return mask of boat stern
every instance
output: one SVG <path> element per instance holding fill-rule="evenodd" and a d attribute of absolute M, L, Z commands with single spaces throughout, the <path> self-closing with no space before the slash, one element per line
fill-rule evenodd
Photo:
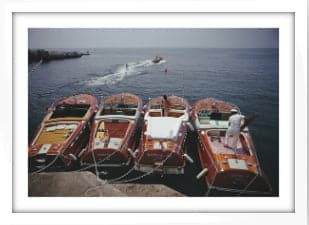
<path fill-rule="evenodd" d="M 62 151 L 63 147 L 62 145 L 54 144 L 42 144 L 38 145 L 33 145 L 29 147 L 28 154 L 28 164 L 29 172 L 47 171 L 51 169 L 55 170 L 63 168 L 65 168 L 67 164 L 63 157 L 64 156 L 59 153 Z"/>
<path fill-rule="evenodd" d="M 256 173 L 247 170 L 241 169 L 236 169 L 225 171 L 221 171 L 216 174 L 215 178 L 212 183 L 207 182 L 208 185 L 208 195 L 222 195 L 253 196 L 264 196 L 271 195 L 272 191 L 271 185 L 266 177 L 262 174 Z M 207 177 L 206 180 L 207 181 Z"/>
<path fill-rule="evenodd" d="M 80 165 L 83 167 L 119 167 L 128 166 L 131 162 L 132 160 L 130 156 L 122 151 L 118 149 L 104 148 L 100 149 L 96 149 L 88 150 L 84 153 L 82 155 L 80 159 Z"/>

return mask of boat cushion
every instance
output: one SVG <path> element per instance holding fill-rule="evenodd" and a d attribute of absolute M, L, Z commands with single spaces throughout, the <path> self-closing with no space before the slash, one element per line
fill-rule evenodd
<path fill-rule="evenodd" d="M 119 149 L 121 145 L 122 139 L 123 138 L 111 138 L 109 139 L 108 148 L 113 149 Z"/>
<path fill-rule="evenodd" d="M 38 153 L 39 154 L 46 154 L 50 148 L 51 146 L 51 144 L 43 144 Z"/>

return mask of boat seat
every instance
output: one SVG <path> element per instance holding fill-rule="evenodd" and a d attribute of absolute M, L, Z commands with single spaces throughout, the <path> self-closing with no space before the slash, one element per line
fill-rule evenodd
<path fill-rule="evenodd" d="M 209 119 L 200 119 L 199 123 L 200 121 L 200 124 L 210 124 L 210 123 Z"/>
<path fill-rule="evenodd" d="M 123 111 L 119 110 L 118 110 L 114 113 L 117 115 L 124 115 Z"/>
<path fill-rule="evenodd" d="M 210 137 L 211 142 L 215 141 L 213 140 L 218 140 L 218 142 L 221 142 L 220 134 L 220 130 L 212 130 L 208 132 L 208 136 Z"/>

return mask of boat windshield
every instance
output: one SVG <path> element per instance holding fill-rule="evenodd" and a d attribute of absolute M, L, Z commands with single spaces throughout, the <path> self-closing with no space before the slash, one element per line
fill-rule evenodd
<path fill-rule="evenodd" d="M 170 107 L 171 109 L 180 110 L 185 110 L 185 106 L 183 105 L 171 105 Z"/>
<path fill-rule="evenodd" d="M 137 105 L 131 104 L 125 104 L 119 103 L 121 104 L 109 104 L 104 107 L 100 114 L 101 116 L 106 115 L 118 115 L 133 116 L 135 115 L 137 107 Z"/>
<path fill-rule="evenodd" d="M 198 112 L 198 116 L 201 121 L 201 119 L 214 120 L 225 121 L 229 119 L 230 115 L 230 113 L 229 112 L 225 112 L 211 111 L 203 110 Z"/>
<path fill-rule="evenodd" d="M 59 118 L 74 117 L 80 117 L 82 118 L 87 112 L 90 106 L 91 105 L 70 105 L 65 104 L 57 106 L 55 110 L 50 118 L 53 119 Z"/>
<path fill-rule="evenodd" d="M 180 110 L 184 110 L 187 108 L 183 105 L 170 105 L 170 109 Z M 162 105 L 160 104 L 153 104 L 155 105 L 151 105 L 150 108 L 153 109 L 161 109 L 162 107 Z"/>
<path fill-rule="evenodd" d="M 162 108 L 161 104 L 157 104 L 155 105 L 151 105 L 150 108 L 153 109 L 161 109 Z"/>

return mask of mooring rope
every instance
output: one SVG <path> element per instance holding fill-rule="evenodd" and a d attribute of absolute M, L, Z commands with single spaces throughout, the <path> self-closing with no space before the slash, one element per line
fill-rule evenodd
<path fill-rule="evenodd" d="M 94 187 L 89 188 L 84 192 L 84 196 L 88 196 L 87 195 L 89 191 L 98 189 L 103 186 L 107 184 L 111 184 L 111 182 L 113 182 L 127 176 L 129 174 L 134 170 L 134 165 L 129 171 L 117 178 L 112 179 L 108 180 L 103 180 L 97 175 L 97 179 L 102 182 L 103 181 L 103 183 L 101 183 L 98 185 L 97 185 Z M 146 173 L 140 176 L 133 178 L 132 178 L 125 180 L 120 180 L 119 182 L 115 182 L 114 184 L 118 184 L 130 182 L 138 180 L 143 178 L 151 174 L 152 173 L 161 166 L 161 165 L 159 165 L 154 168 Z M 166 161 L 170 158 L 173 153 L 173 152 L 174 151 L 170 152 L 168 156 L 162 161 L 162 166 L 163 166 Z"/>
<path fill-rule="evenodd" d="M 104 158 L 97 162 L 97 164 L 100 164 L 108 159 L 118 152 L 119 151 L 114 151 L 112 154 L 108 155 Z M 95 164 L 91 164 L 87 166 L 79 169 L 77 170 L 74 171 L 77 172 L 83 171 L 95 166 Z"/>
<path fill-rule="evenodd" d="M 155 171 L 157 169 L 162 166 L 163 167 L 165 162 L 172 156 L 173 152 L 172 150 L 167 157 L 162 161 L 162 165 L 159 165 L 155 167 L 151 170 L 140 176 L 133 178 L 132 178 L 125 180 L 121 180 L 118 182 L 114 182 L 117 184 L 122 183 L 126 183 L 138 180 L 143 178 L 148 175 L 149 175 Z"/>
<path fill-rule="evenodd" d="M 44 167 L 31 173 L 32 174 L 40 173 L 41 172 L 47 169 L 53 165 L 59 157 L 59 156 L 63 154 L 57 154 L 53 160 L 48 164 Z"/>
<path fill-rule="evenodd" d="M 242 193 L 243 191 L 245 194 L 247 191 L 247 190 L 250 186 L 256 179 L 258 175 L 258 173 L 257 173 L 246 186 L 242 191 L 242 192 L 240 192 L 239 195 L 239 197 Z"/>
<path fill-rule="evenodd" d="M 31 70 L 31 72 L 33 72 L 43 63 L 43 59 L 41 59 L 36 65 L 35 64 Z"/>

